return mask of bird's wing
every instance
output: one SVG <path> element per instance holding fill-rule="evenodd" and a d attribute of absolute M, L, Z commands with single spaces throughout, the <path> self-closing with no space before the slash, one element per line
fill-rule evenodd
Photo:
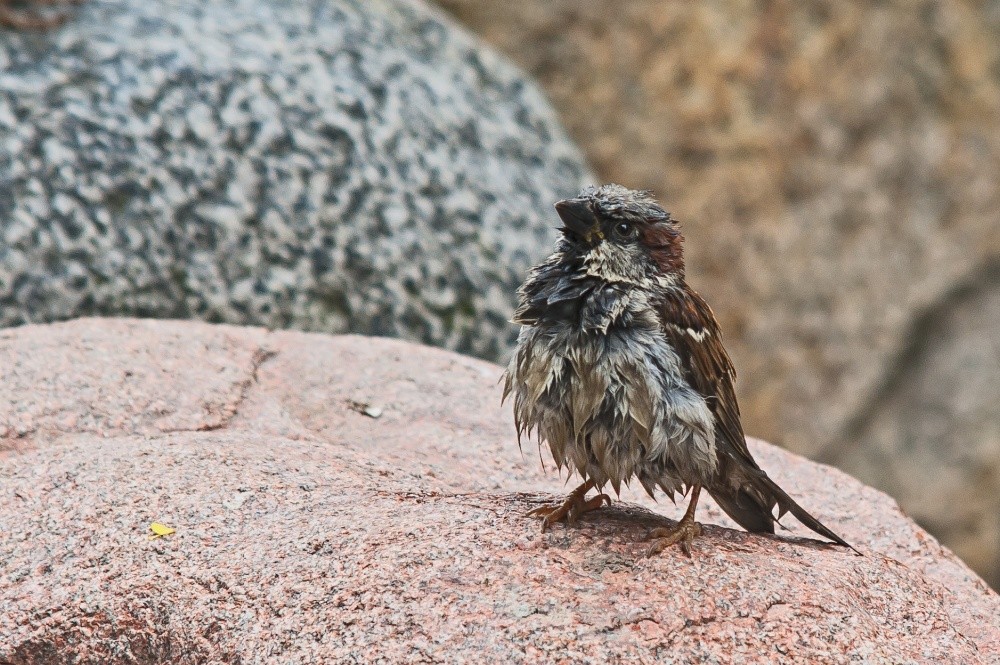
<path fill-rule="evenodd" d="M 670 289 L 660 309 L 665 332 L 680 357 L 685 377 L 691 386 L 705 398 L 715 417 L 716 435 L 729 444 L 728 448 L 745 464 L 755 469 L 759 468 L 748 449 L 741 422 L 739 408 L 734 388 L 736 373 L 731 360 L 723 346 L 720 327 L 710 307 L 699 294 L 683 283 L 682 288 Z"/>
<path fill-rule="evenodd" d="M 807 527 L 839 544 L 850 547 L 848 543 L 810 514 L 763 472 L 751 456 L 743 431 L 734 387 L 736 372 L 722 343 L 720 328 L 710 307 L 699 295 L 685 284 L 680 288 L 671 290 L 665 299 L 661 311 L 665 330 L 682 362 L 686 379 L 706 400 L 715 417 L 717 443 L 721 437 L 724 444 L 716 447 L 721 453 L 731 455 L 742 467 L 743 484 L 739 489 L 724 485 L 707 488 L 723 510 L 750 531 L 773 533 L 774 518 L 771 512 L 776 504 L 779 509 L 778 519 L 786 512 L 790 512 Z"/>

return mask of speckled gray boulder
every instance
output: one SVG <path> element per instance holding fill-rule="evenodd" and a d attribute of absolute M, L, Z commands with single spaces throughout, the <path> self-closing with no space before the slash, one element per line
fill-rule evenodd
<path fill-rule="evenodd" d="M 514 332 L 507 322 L 516 283 L 551 241 L 551 203 L 590 179 L 582 159 L 533 83 L 432 9 L 406 0 L 167 2 L 89 0 L 67 27 L 46 34 L 0 31 L 0 326 L 95 314 L 188 318 L 327 331 L 356 331 L 417 339 L 490 358 L 499 354 Z"/>

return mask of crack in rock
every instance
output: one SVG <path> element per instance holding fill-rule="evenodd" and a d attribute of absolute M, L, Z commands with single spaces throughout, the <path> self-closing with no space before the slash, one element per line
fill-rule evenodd
<path fill-rule="evenodd" d="M 252 354 L 247 378 L 237 384 L 239 391 L 239 396 L 234 404 L 226 406 L 226 412 L 219 423 L 205 423 L 193 431 L 217 431 L 227 428 L 239 415 L 241 408 L 249 397 L 253 386 L 259 383 L 259 371 L 265 363 L 279 355 L 279 352 L 264 345 L 259 345 Z M 182 429 L 173 431 L 186 431 Z"/>

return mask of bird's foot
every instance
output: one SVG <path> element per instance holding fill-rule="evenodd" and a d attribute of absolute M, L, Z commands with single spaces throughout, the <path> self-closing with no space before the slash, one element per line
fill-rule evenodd
<path fill-rule="evenodd" d="M 651 557 L 676 544 L 680 544 L 682 551 L 691 558 L 691 545 L 694 539 L 700 535 L 702 531 L 700 524 L 686 516 L 673 528 L 658 528 L 653 530 L 648 538 L 653 541 L 647 551 L 647 556 Z"/>
<path fill-rule="evenodd" d="M 564 519 L 572 525 L 582 514 L 601 508 L 606 502 L 608 506 L 612 503 L 609 496 L 603 493 L 586 500 L 585 496 L 588 486 L 582 493 L 579 487 L 571 493 L 562 504 L 551 506 L 543 506 L 530 511 L 527 516 L 542 517 L 542 532 L 546 531 L 548 527 L 557 522 Z"/>

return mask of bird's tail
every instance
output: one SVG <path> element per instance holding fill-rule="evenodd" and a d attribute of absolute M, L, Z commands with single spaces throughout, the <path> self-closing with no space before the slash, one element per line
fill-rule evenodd
<path fill-rule="evenodd" d="M 804 525 L 816 533 L 838 544 L 849 548 L 857 552 L 850 544 L 819 521 L 803 508 L 761 470 L 756 470 L 749 483 L 750 488 L 742 488 L 736 491 L 728 491 L 721 489 L 709 490 L 715 500 L 727 514 L 748 531 L 758 533 L 774 533 L 774 524 L 784 513 L 790 513 Z M 772 512 L 773 508 L 778 505 L 778 515 L 776 519 Z"/>

